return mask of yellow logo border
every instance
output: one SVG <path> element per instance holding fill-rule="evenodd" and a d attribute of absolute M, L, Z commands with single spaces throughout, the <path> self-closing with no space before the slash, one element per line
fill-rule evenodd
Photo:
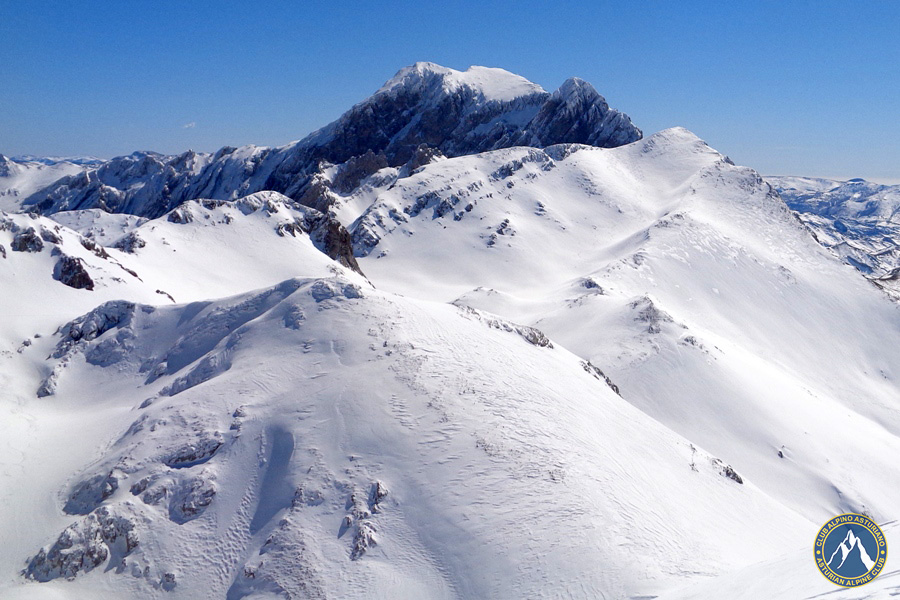
<path fill-rule="evenodd" d="M 844 513 L 831 518 L 819 529 L 814 542 L 813 557 L 818 571 L 831 583 L 838 586 L 848 588 L 855 588 L 866 585 L 878 577 L 884 568 L 888 555 L 888 549 L 886 537 L 880 527 L 871 519 L 865 515 L 857 513 Z M 878 550 L 875 566 L 865 574 L 852 578 L 844 577 L 834 572 L 824 561 L 824 556 L 822 552 L 825 542 L 833 531 L 845 524 L 854 524 L 866 528 L 875 538 Z M 835 579 L 828 576 L 826 572 L 820 564 L 820 557 L 824 564 L 824 569 L 833 575 Z M 843 517 L 853 517 L 853 519 L 837 521 Z M 861 583 L 853 583 L 863 578 L 867 580 Z M 878 544 L 879 538 L 884 543 Z"/>

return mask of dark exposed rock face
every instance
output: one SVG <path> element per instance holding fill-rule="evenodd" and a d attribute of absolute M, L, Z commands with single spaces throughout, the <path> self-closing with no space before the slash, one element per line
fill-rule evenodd
<path fill-rule="evenodd" d="M 46 242 L 56 244 L 61 244 L 62 242 L 61 238 L 57 234 L 50 230 L 43 227 L 41 227 L 40 232 L 41 239 Z"/>
<path fill-rule="evenodd" d="M 110 258 L 108 254 L 104 248 L 92 240 L 88 238 L 82 237 L 80 240 L 81 246 L 90 251 L 99 258 L 106 259 Z"/>
<path fill-rule="evenodd" d="M 102 507 L 93 512 L 81 521 L 74 523 L 64 530 L 58 538 L 49 548 L 41 549 L 29 562 L 22 574 L 28 579 L 44 582 L 59 578 L 72 579 L 80 573 L 90 571 L 108 561 L 119 562 L 139 545 L 134 523 L 125 517 L 114 515 L 106 508 Z"/>
<path fill-rule="evenodd" d="M 739 484 L 743 484 L 743 478 L 729 465 L 717 458 L 713 458 L 712 463 L 718 470 L 721 475 Z"/>
<path fill-rule="evenodd" d="M 420 144 L 416 149 L 413 155 L 404 167 L 406 174 L 412 174 L 418 169 L 432 162 L 438 158 L 443 157 L 443 154 L 436 148 L 431 147 L 426 144 Z"/>
<path fill-rule="evenodd" d="M 369 150 L 364 154 L 351 158 L 344 163 L 339 170 L 332 183 L 332 187 L 337 191 L 341 193 L 349 193 L 359 186 L 360 182 L 366 177 L 385 167 L 389 166 L 387 157 L 382 153 L 377 154 Z"/>
<path fill-rule="evenodd" d="M 221 436 L 218 434 L 210 436 L 205 436 L 198 439 L 193 443 L 177 448 L 164 458 L 163 462 L 171 468 L 176 469 L 185 468 L 204 463 L 211 459 L 223 444 Z"/>
<path fill-rule="evenodd" d="M 570 78 L 543 103 L 539 111 L 527 128 L 514 138 L 516 143 L 503 143 L 503 145 L 524 145 L 538 147 L 545 147 L 560 143 L 577 143 L 601 147 L 616 147 L 635 141 L 641 137 L 640 131 L 633 126 L 628 116 L 609 108 L 605 100 L 589 83 L 577 78 Z"/>
<path fill-rule="evenodd" d="M 310 236 L 314 244 L 327 255 L 341 264 L 361 274 L 362 272 L 354 255 L 352 237 L 348 230 L 334 217 L 330 215 L 323 215 L 311 223 Z"/>
<path fill-rule="evenodd" d="M 323 213 L 315 209 L 303 208 L 303 216 L 292 222 L 282 223 L 277 226 L 276 231 L 279 236 L 304 234 L 308 234 L 313 244 L 321 251 L 341 264 L 363 275 L 353 252 L 352 237 L 348 230 L 344 227 L 332 213 Z"/>
<path fill-rule="evenodd" d="M 131 232 L 113 244 L 113 247 L 131 254 L 135 253 L 137 249 L 145 247 L 147 243 L 135 232 Z"/>
<path fill-rule="evenodd" d="M 39 252 L 43 250 L 44 244 L 41 238 L 37 233 L 34 228 L 30 228 L 17 232 L 11 244 L 11 250 L 18 252 Z"/>
<path fill-rule="evenodd" d="M 170 222 L 180 224 L 185 224 L 189 223 L 193 221 L 193 217 L 192 213 L 188 209 L 180 208 L 175 210 L 170 213 L 167 220 Z"/>
<path fill-rule="evenodd" d="M 596 378 L 605 382 L 611 390 L 621 397 L 620 391 L 618 387 L 604 372 L 589 361 L 582 361 L 582 366 L 584 370 Z"/>
<path fill-rule="evenodd" d="M 83 261 L 79 258 L 69 256 L 65 255 L 61 255 L 54 269 L 53 278 L 72 288 L 79 289 L 94 290 L 94 283 L 86 269 Z"/>
<path fill-rule="evenodd" d="M 143 151 L 108 161 L 98 167 L 61 180 L 28 198 L 25 203 L 44 213 L 91 208 L 155 218 L 194 198 L 234 199 L 260 190 L 276 190 L 303 204 L 326 212 L 331 203 L 322 186 L 346 194 L 364 178 L 384 166 L 416 168 L 438 153 L 451 157 L 518 145 L 545 146 L 567 142 L 612 147 L 635 141 L 642 135 L 625 114 L 612 110 L 592 86 L 578 79 L 569 79 L 553 94 L 501 70 L 474 68 L 464 74 L 424 62 L 402 70 L 374 95 L 349 110 L 341 118 L 300 141 L 280 148 L 226 147 L 211 155 L 189 152 L 173 157 Z M 322 180 L 320 167 L 325 164 L 340 165 L 331 183 Z M 466 77 L 484 72 L 490 81 L 486 84 Z M 514 92 L 498 93 L 494 88 L 512 88 Z"/>

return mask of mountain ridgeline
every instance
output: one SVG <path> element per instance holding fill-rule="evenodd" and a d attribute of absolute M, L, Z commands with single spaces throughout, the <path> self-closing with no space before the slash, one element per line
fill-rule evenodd
<path fill-rule="evenodd" d="M 405 167 L 409 173 L 438 155 L 451 157 L 516 146 L 544 147 L 561 143 L 577 143 L 614 148 L 641 139 L 642 134 L 628 116 L 610 108 L 603 97 L 588 83 L 573 77 L 552 93 L 502 69 L 471 67 L 464 73 L 429 63 L 417 63 L 400 71 L 372 96 L 359 103 L 334 122 L 299 141 L 280 147 L 223 147 L 213 155 L 189 151 L 173 157 L 146 151 L 116 158 L 60 180 L 25 199 L 25 208 L 45 214 L 91 208 L 156 218 L 189 200 L 205 198 L 230 200 L 262 190 L 278 191 L 306 206 L 326 211 L 333 200 L 333 191 L 349 192 L 365 177 L 384 167 Z"/>
<path fill-rule="evenodd" d="M 840 259 L 854 255 L 879 277 L 893 268 L 896 192 L 864 185 L 762 177 L 678 126 L 645 137 L 586 83 L 572 78 L 553 94 L 504 70 L 473 67 L 463 73 L 423 62 L 401 71 L 370 98 L 304 140 L 281 148 L 243 147 L 169 157 L 144 152 L 97 164 L 0 159 L 0 480 L 0 599 L 349 599 L 614 598 L 674 600 L 858 598 L 857 590 L 838 591 L 817 572 L 810 548 L 823 521 L 853 511 L 884 525 L 887 543 L 900 544 L 897 497 L 900 492 L 900 307 Z M 861 526 L 830 559 L 859 571 L 880 557 Z M 880 577 L 866 588 L 879 599 L 900 592 L 894 577 Z M 797 218 L 803 205 L 822 214 Z"/>

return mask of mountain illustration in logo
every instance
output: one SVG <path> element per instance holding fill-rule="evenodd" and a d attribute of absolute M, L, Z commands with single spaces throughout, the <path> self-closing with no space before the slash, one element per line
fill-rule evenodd
<path fill-rule="evenodd" d="M 852 576 L 857 573 L 866 573 L 874 567 L 875 562 L 868 553 L 859 536 L 855 534 L 852 528 L 848 527 L 846 535 L 843 540 L 835 549 L 828 560 L 828 566 L 835 572 Z"/>

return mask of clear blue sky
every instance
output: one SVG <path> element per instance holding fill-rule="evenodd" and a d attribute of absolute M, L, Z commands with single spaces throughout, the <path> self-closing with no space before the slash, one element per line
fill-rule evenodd
<path fill-rule="evenodd" d="M 227 144 L 275 145 L 298 139 L 335 118 L 375 90 L 401 67 L 422 59 L 461 69 L 473 64 L 503 67 L 553 90 L 571 74 L 585 78 L 648 134 L 670 126 L 684 125 L 735 160 L 766 173 L 900 179 L 900 1 L 850 1 L 568 2 L 521 0 L 514 2 L 442 2 L 424 6 L 417 2 L 218 2 L 132 1 L 51 2 L 0 0 L 0 152 L 7 154 L 69 155 L 90 153 L 104 158 L 145 148 L 173 154 L 189 148 L 210 151 Z"/>

